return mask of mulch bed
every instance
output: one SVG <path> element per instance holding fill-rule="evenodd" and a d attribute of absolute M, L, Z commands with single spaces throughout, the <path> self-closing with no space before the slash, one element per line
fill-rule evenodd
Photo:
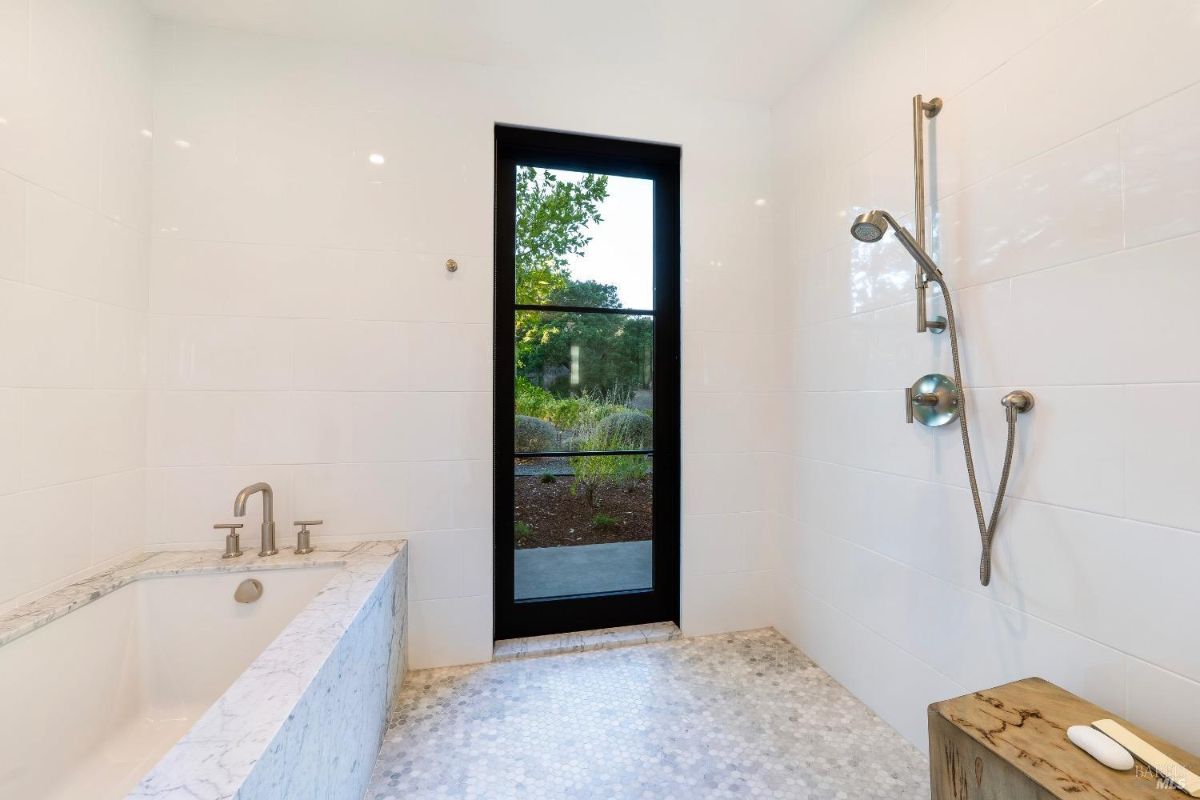
<path fill-rule="evenodd" d="M 571 494 L 573 477 L 566 475 L 544 484 L 538 476 L 514 477 L 515 500 L 514 519 L 528 524 L 532 530 L 530 535 L 514 540 L 518 549 L 580 545 L 647 540 L 652 538 L 652 477 L 648 476 L 630 488 L 602 487 L 597 492 L 596 508 L 589 507 L 581 496 Z M 612 527 L 595 528 L 592 521 L 599 512 L 616 519 Z"/>

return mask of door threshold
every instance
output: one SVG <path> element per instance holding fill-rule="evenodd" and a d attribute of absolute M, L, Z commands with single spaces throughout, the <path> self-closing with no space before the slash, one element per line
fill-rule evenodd
<path fill-rule="evenodd" d="M 673 640 L 681 637 L 681 632 L 674 622 L 660 622 L 646 624 L 501 640 L 494 643 L 493 661 L 503 661 L 594 650 L 608 649 Z"/>

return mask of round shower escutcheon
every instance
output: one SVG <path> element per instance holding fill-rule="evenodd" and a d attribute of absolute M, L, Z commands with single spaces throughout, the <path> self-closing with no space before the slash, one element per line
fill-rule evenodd
<path fill-rule="evenodd" d="M 956 420 L 959 415 L 959 397 L 958 388 L 952 379 L 944 375 L 935 373 L 922 376 L 910 387 L 909 398 L 913 419 L 928 427 L 938 427 Z"/>

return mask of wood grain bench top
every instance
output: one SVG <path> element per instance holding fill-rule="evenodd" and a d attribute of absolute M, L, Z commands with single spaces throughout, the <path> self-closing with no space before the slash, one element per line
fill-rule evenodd
<path fill-rule="evenodd" d="M 1113 719 L 1193 772 L 1200 773 L 1200 760 L 1114 714 L 1040 678 L 1030 678 L 934 704 L 929 707 L 931 727 L 941 719 L 967 735 L 987 751 L 1014 767 L 1051 797 L 1067 800 L 1150 800 L 1182 800 L 1187 795 L 1170 788 L 1162 788 L 1140 763 L 1130 772 L 1117 772 L 1102 765 L 1067 740 L 1066 729 L 1073 725 L 1086 725 L 1103 718 Z M 983 761 L 976 758 L 974 764 L 933 763 L 937 760 L 959 758 L 958 752 L 934 752 L 931 744 L 932 773 L 957 774 L 964 791 L 953 796 L 974 797 L 987 792 L 968 794 L 967 790 L 983 781 Z"/>

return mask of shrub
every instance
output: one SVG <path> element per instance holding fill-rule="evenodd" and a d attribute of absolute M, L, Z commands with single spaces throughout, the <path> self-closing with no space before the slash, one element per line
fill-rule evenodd
<path fill-rule="evenodd" d="M 629 411 L 620 401 L 623 395 L 615 392 L 607 394 L 595 393 L 586 393 L 578 395 L 561 396 L 536 385 L 526 378 L 518 377 L 515 381 L 515 414 L 536 418 L 552 424 L 560 431 L 574 431 L 587 436 L 602 419 Z"/>
<path fill-rule="evenodd" d="M 540 483 L 547 484 L 554 483 L 557 481 L 557 477 L 553 474 L 549 473 L 543 473 L 540 478 Z"/>
<path fill-rule="evenodd" d="M 582 491 L 584 501 L 591 509 L 596 507 L 596 496 L 599 489 L 606 486 L 631 487 L 646 476 L 649 470 L 649 463 L 647 457 L 642 455 L 614 455 L 612 456 L 577 456 L 569 459 L 574 475 L 573 493 L 577 495 Z M 582 450 L 593 450 L 609 448 L 614 446 L 593 438 L 579 442 Z"/>
<path fill-rule="evenodd" d="M 519 541 L 528 538 L 532 533 L 532 529 L 530 525 L 522 521 L 516 521 L 514 525 L 514 531 L 515 539 Z"/>
<path fill-rule="evenodd" d="M 592 520 L 592 527 L 599 530 L 610 530 L 616 528 L 618 524 L 618 520 L 614 517 L 602 512 L 596 514 Z"/>
<path fill-rule="evenodd" d="M 515 381 L 515 413 L 522 415 L 543 418 L 545 406 L 556 399 L 550 392 L 534 384 L 526 378 L 518 377 Z"/>
<path fill-rule="evenodd" d="M 521 415 L 516 415 L 514 421 L 514 447 L 517 452 L 533 452 L 553 449 L 557 442 L 558 437 L 555 427 L 546 421 L 533 417 Z"/>
<path fill-rule="evenodd" d="M 653 422 L 651 417 L 638 411 L 623 411 L 605 417 L 599 421 L 596 427 L 596 438 L 604 444 L 604 449 L 643 449 L 651 447 L 653 443 Z"/>

